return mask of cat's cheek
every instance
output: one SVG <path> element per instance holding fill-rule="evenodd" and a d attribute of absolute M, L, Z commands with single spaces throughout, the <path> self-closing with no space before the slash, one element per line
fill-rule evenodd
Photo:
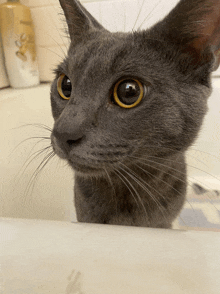
<path fill-rule="evenodd" d="M 172 109 L 168 108 L 170 109 L 166 109 L 163 111 L 163 115 L 161 117 L 161 125 L 165 131 L 169 136 L 176 137 L 182 134 L 184 126 L 184 121 L 181 115 L 177 109 Z"/>
<path fill-rule="evenodd" d="M 51 139 L 51 143 L 54 151 L 56 155 L 57 155 L 62 159 L 67 159 L 67 156 L 61 148 L 58 143 L 56 137 L 55 138 L 52 134 Z"/>
<path fill-rule="evenodd" d="M 56 95 L 51 98 L 51 103 L 52 113 L 54 120 L 57 120 L 60 116 L 64 109 L 67 103 L 67 101 L 66 100 L 62 100 L 58 95 Z"/>

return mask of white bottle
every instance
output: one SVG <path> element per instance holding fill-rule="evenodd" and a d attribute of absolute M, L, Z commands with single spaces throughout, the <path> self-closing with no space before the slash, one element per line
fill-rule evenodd
<path fill-rule="evenodd" d="M 21 88 L 34 86 L 39 84 L 39 73 L 36 53 L 35 42 L 35 38 L 32 19 L 30 9 L 19 2 L 19 0 L 8 0 L 7 3 L 0 5 L 0 26 L 2 38 L 5 61 L 7 71 L 9 80 L 12 87 L 17 88 Z"/>
<path fill-rule="evenodd" d="M 0 37 L 0 88 L 3 88 L 9 86 L 9 82 L 6 71 L 4 61 L 4 59 L 2 47 L 1 36 Z"/>

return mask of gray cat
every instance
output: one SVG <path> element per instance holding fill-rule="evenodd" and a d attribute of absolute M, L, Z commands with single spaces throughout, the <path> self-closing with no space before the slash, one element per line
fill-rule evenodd
<path fill-rule="evenodd" d="M 210 74 L 219 66 L 220 30 L 220 0 L 183 0 L 161 21 L 148 30 L 126 33 L 112 33 L 103 28 L 77 0 L 60 0 L 66 19 L 71 42 L 67 56 L 56 70 L 56 77 L 51 88 L 51 101 L 53 117 L 55 121 L 51 137 L 52 146 L 56 154 L 67 161 L 75 172 L 75 204 L 78 221 L 83 222 L 139 226 L 161 228 L 170 228 L 173 221 L 178 215 L 185 201 L 186 187 L 186 173 L 185 152 L 194 141 L 200 129 L 207 110 L 207 100 L 211 92 Z"/>

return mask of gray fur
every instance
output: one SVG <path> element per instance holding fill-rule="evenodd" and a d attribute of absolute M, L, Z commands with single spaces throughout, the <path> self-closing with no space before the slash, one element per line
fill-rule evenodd
<path fill-rule="evenodd" d="M 215 32 L 211 31 L 208 39 L 204 37 L 199 21 L 213 19 L 216 9 L 220 10 L 219 1 L 197 0 L 182 0 L 164 21 L 145 31 L 129 33 L 111 33 L 103 28 L 81 5 L 77 0 L 59 0 L 67 19 L 71 42 L 67 58 L 57 67 L 55 79 L 51 88 L 51 102 L 53 115 L 55 122 L 51 138 L 55 153 L 66 160 L 75 171 L 75 203 L 78 221 L 85 222 L 169 228 L 183 206 L 186 192 L 186 173 L 185 152 L 194 141 L 200 129 L 207 110 L 207 99 L 211 92 L 210 77 L 211 71 L 218 66 L 218 59 L 215 54 L 219 48 L 220 38 L 215 36 L 220 17 L 217 15 Z M 130 109 L 125 109 L 113 103 L 111 98 L 113 85 L 122 77 L 136 77 L 146 85 L 145 96 L 139 105 Z M 72 84 L 72 93 L 69 101 L 61 99 L 57 91 L 57 79 L 61 73 L 67 74 Z"/>

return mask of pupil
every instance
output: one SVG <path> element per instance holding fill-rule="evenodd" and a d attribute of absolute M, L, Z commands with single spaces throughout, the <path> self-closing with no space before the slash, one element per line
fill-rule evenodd
<path fill-rule="evenodd" d="M 62 89 L 62 91 L 65 97 L 70 97 L 72 89 L 72 87 L 70 79 L 69 79 L 66 75 L 63 79 L 61 87 Z"/>
<path fill-rule="evenodd" d="M 120 84 L 119 84 L 117 92 L 119 98 L 121 102 L 127 105 L 130 105 L 136 102 L 138 99 L 140 95 L 140 90 L 139 86 L 137 82 L 133 80 L 128 80 L 124 81 Z"/>

